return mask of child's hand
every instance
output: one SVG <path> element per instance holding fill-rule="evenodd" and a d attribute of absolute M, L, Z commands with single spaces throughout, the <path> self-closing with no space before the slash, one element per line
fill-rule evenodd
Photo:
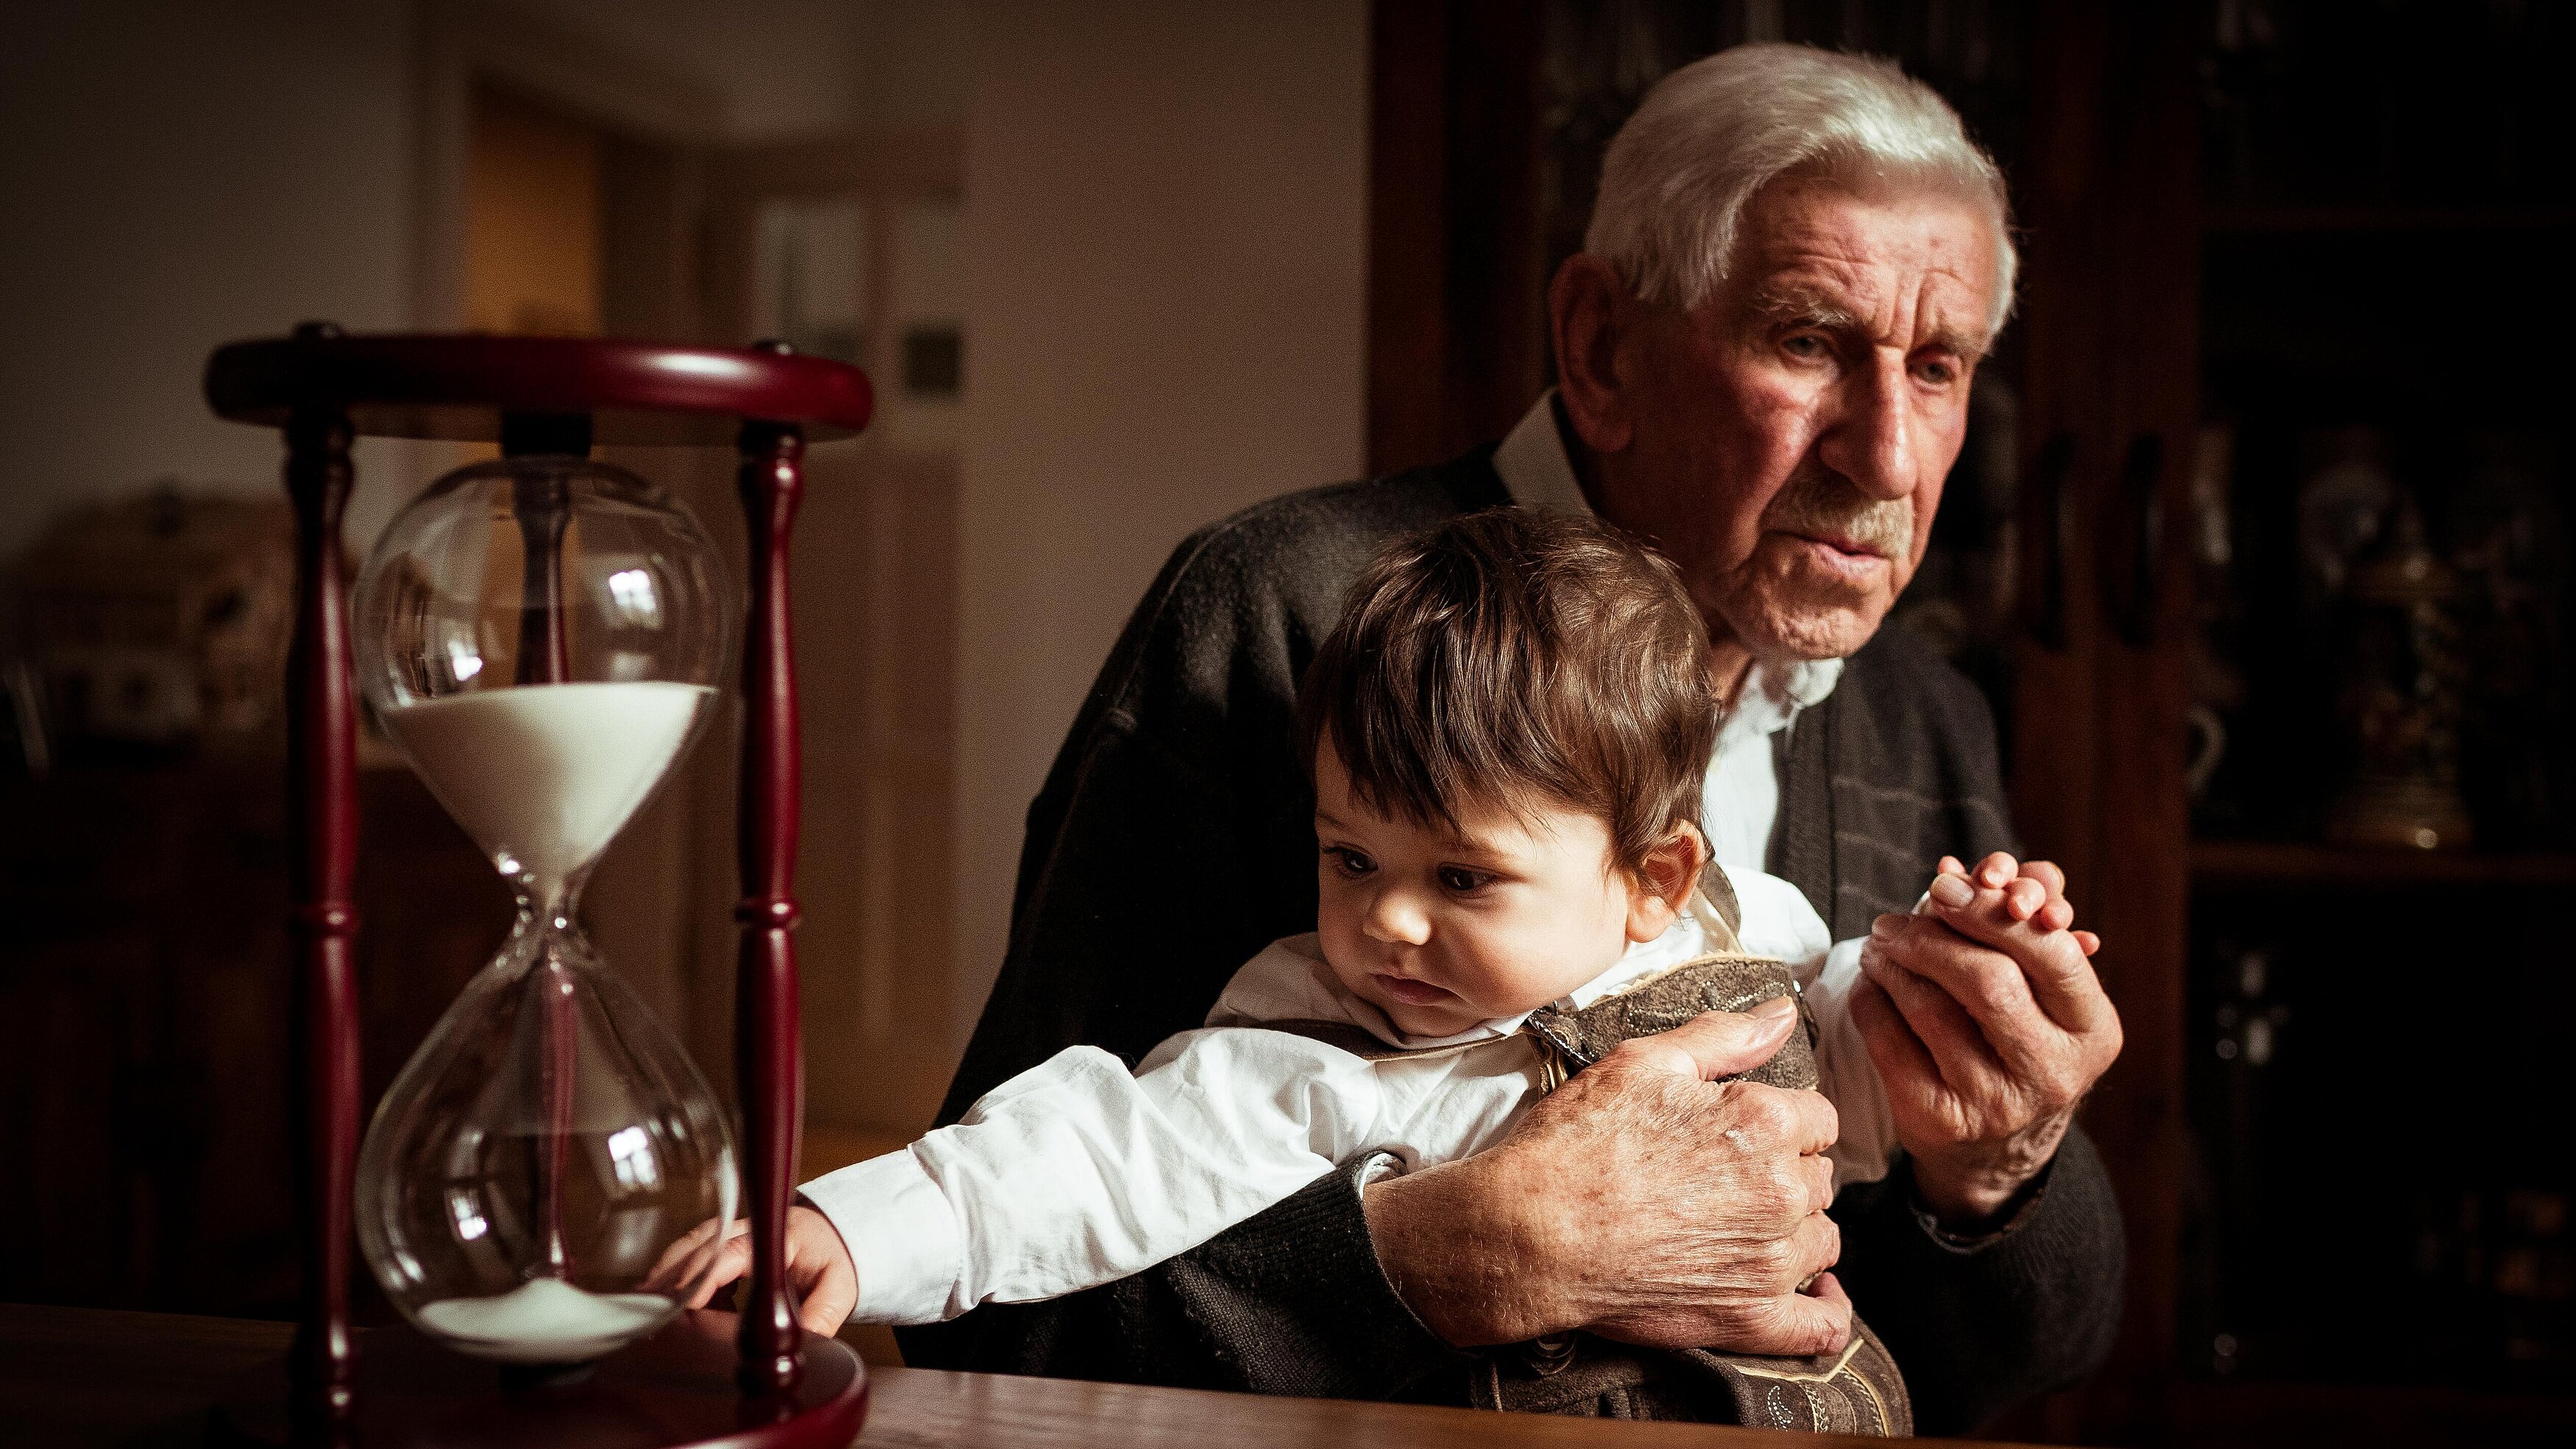
<path fill-rule="evenodd" d="M 1977 890 L 2001 890 L 2000 908 L 2011 921 L 2033 923 L 2042 931 L 2070 929 L 2075 911 L 2063 895 L 2064 875 L 2054 864 L 2042 860 L 2018 865 L 2012 857 L 1998 852 L 1982 860 L 1973 874 L 1956 857 L 1944 856 L 1940 861 L 1933 891 L 1942 892 L 1942 879 L 1954 879 L 1968 892 L 1943 903 L 1955 907 L 1966 905 Z M 2086 957 L 2095 956 L 2101 945 L 2099 935 L 2088 930 L 2073 930 L 2073 939 Z"/>
<path fill-rule="evenodd" d="M 796 1204 L 789 1209 L 785 1237 L 785 1277 L 791 1292 L 800 1302 L 799 1323 L 807 1332 L 835 1335 L 856 1305 L 855 1265 L 848 1248 L 827 1217 L 811 1208 Z M 705 1308 L 718 1289 L 748 1275 L 751 1265 L 750 1223 L 746 1218 L 727 1223 L 712 1219 L 692 1230 L 668 1248 L 644 1285 L 669 1291 L 676 1286 L 671 1280 L 720 1228 L 726 1237 L 712 1270 L 685 1307 Z"/>

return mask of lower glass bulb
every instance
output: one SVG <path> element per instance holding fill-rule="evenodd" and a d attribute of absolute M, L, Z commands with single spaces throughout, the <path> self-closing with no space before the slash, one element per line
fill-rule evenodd
<path fill-rule="evenodd" d="M 721 1234 L 690 1237 L 701 1224 L 734 1218 L 739 1188 L 727 1117 L 684 1052 L 625 985 L 598 962 L 566 911 L 524 909 L 508 943 L 469 984 L 387 1092 L 365 1137 L 356 1175 L 356 1208 L 361 1249 L 392 1302 L 422 1332 L 464 1353 L 511 1363 L 568 1365 L 592 1361 L 660 1327 L 702 1286 L 720 1254 Z"/>

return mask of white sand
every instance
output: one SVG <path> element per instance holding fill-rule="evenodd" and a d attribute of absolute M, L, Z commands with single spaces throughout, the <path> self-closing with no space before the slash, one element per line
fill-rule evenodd
<path fill-rule="evenodd" d="M 604 682 L 522 686 L 474 692 L 412 704 L 386 713 L 385 726 L 450 813 L 492 857 L 508 857 L 534 876 L 538 900 L 551 901 L 566 880 L 596 859 L 669 768 L 711 688 L 668 682 Z"/>
<path fill-rule="evenodd" d="M 418 1309 L 419 1321 L 463 1351 L 507 1362 L 573 1364 L 604 1356 L 669 1316 L 676 1303 L 658 1293 L 595 1295 L 558 1279 L 529 1280 L 507 1293 L 491 1297 L 443 1299 Z"/>

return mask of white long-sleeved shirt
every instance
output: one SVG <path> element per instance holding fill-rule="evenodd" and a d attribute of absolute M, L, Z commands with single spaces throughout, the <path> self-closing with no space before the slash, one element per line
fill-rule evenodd
<path fill-rule="evenodd" d="M 1540 1057 L 1517 1016 L 1488 1021 L 1450 1038 L 1414 1039 L 1338 983 L 1310 933 L 1272 944 L 1235 974 L 1202 1028 L 1165 1040 L 1130 1073 L 1117 1058 L 1094 1047 L 1072 1047 L 986 1093 L 960 1122 L 887 1154 L 808 1182 L 802 1194 L 833 1222 L 856 1262 L 861 1321 L 920 1324 L 955 1317 L 983 1303 L 1046 1300 L 1122 1278 L 1178 1255 L 1273 1206 L 1354 1156 L 1374 1150 L 1405 1171 L 1467 1157 L 1501 1139 L 1540 1090 Z M 1836 1184 L 1884 1176 L 1891 1142 L 1883 1091 L 1848 1016 L 1859 943 L 1829 950 L 1828 930 L 1796 887 L 1759 872 L 1728 868 L 1741 908 L 1743 950 L 1788 961 L 1823 1029 L 1818 1054 L 1823 1090 L 1842 1113 Z M 1724 931 L 1696 899 L 1693 909 L 1655 941 L 1632 945 L 1616 964 L 1559 1003 L 1577 1011 L 1634 981 L 1705 954 Z M 1341 1022 L 1411 1054 L 1374 1060 L 1262 1022 Z"/>

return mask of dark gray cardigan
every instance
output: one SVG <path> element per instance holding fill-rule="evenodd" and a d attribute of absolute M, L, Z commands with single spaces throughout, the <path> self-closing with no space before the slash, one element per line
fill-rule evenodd
<path fill-rule="evenodd" d="M 1364 564 L 1388 539 L 1451 516 L 1510 501 L 1485 449 L 1439 467 L 1294 494 L 1259 505 L 1191 536 L 1173 555 L 1125 628 L 1030 810 L 1007 957 L 941 1114 L 953 1122 L 981 1093 L 1072 1043 L 1096 1044 L 1135 1062 L 1164 1037 L 1198 1026 L 1233 971 L 1273 939 L 1313 929 L 1317 907 L 1311 790 L 1290 746 L 1293 686 Z M 1194 1252 L 1124 1281 L 1051 1303 L 991 1307 L 901 1336 L 907 1361 L 919 1365 L 1336 1397 L 1464 1402 L 1468 1359 L 1426 1331 L 1393 1293 L 1369 1246 L 1355 1183 L 1338 1173 Z M 1922 1433 L 1963 1432 L 2017 1399 L 2070 1381 L 2100 1363 L 2116 1325 L 2122 1254 L 2118 1215 L 2098 1158 L 2079 1132 L 2062 1149 L 2041 1195 L 2001 1234 L 1969 1244 L 1943 1239 L 1912 1205 L 1909 1173 L 1843 1192 L 1832 1211 L 1845 1236 L 1838 1275 L 1906 1372 Z M 1815 901 L 1838 939 L 1864 934 L 1873 915 L 1910 906 L 1939 856 L 2011 848 L 1990 714 L 1972 685 L 1910 638 L 1891 628 L 1852 657 L 1834 693 L 1790 730 L 1772 867 Z"/>

